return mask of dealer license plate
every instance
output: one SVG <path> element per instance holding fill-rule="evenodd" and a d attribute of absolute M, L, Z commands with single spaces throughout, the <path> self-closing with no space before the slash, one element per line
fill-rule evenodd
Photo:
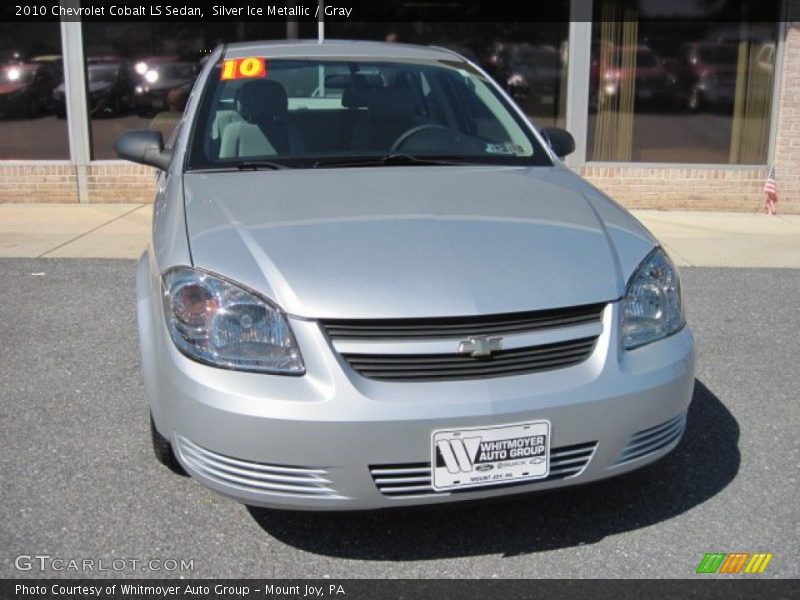
<path fill-rule="evenodd" d="M 527 423 L 513 424 L 488 428 L 476 428 L 434 431 L 432 435 L 432 485 L 435 490 L 441 491 L 545 478 L 549 473 L 550 435 L 550 421 L 536 421 Z"/>

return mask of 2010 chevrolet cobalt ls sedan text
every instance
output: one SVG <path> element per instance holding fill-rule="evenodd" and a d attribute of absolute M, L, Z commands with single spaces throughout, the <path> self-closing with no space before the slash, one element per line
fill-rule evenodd
<path fill-rule="evenodd" d="M 155 452 L 163 463 L 244 504 L 305 509 L 367 509 L 493 497 L 589 482 L 641 467 L 668 453 L 681 439 L 693 388 L 694 343 L 684 318 L 678 273 L 656 240 L 626 211 L 562 165 L 559 158 L 575 148 L 570 134 L 556 129 L 535 130 L 509 98 L 479 67 L 448 50 L 392 44 L 340 42 L 234 44 L 215 49 L 192 91 L 183 120 L 167 147 L 156 131 L 131 131 L 117 139 L 119 156 L 159 168 L 152 239 L 137 272 L 138 325 Z"/>

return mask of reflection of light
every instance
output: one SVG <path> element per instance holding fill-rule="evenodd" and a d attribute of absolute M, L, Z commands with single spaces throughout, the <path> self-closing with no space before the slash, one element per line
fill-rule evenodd
<path fill-rule="evenodd" d="M 141 61 L 137 63 L 136 64 L 134 68 L 138 75 L 143 75 L 147 72 L 148 68 L 146 63 L 142 61 Z"/>
<path fill-rule="evenodd" d="M 20 79 L 21 75 L 21 71 L 17 68 L 12 68 L 7 71 L 7 76 L 9 81 L 16 81 Z"/>
<path fill-rule="evenodd" d="M 607 95 L 615 95 L 617 91 L 617 88 L 616 84 L 612 83 L 607 83 L 605 86 L 604 90 Z"/>
<path fill-rule="evenodd" d="M 137 85 L 134 90 L 136 94 L 143 94 L 145 90 L 144 89 L 141 85 Z"/>
<path fill-rule="evenodd" d="M 146 72 L 144 76 L 145 80 L 149 83 L 154 83 L 158 80 L 159 76 L 157 71 L 153 70 L 150 70 Z"/>

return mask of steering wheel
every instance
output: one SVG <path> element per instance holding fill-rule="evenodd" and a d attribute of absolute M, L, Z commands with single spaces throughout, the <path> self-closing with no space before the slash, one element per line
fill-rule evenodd
<path fill-rule="evenodd" d="M 413 127 L 407 130 L 400 135 L 392 145 L 390 149 L 393 152 L 398 150 L 411 138 L 425 131 L 432 130 L 443 130 L 452 133 L 451 129 L 441 125 L 435 124 L 422 124 Z"/>

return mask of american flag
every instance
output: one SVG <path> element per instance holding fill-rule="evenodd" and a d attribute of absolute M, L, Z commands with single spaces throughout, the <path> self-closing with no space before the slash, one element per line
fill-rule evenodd
<path fill-rule="evenodd" d="M 777 182 L 775 165 L 773 164 L 771 167 L 765 183 L 764 189 L 765 199 L 764 210 L 767 214 L 772 215 L 776 214 L 776 204 L 778 199 L 777 192 Z"/>

